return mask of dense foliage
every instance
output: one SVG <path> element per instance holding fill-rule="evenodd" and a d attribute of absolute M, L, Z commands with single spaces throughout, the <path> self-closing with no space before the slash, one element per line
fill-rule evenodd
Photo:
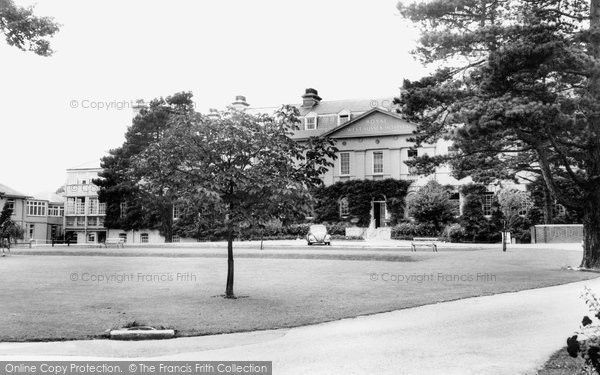
<path fill-rule="evenodd" d="M 165 238 L 167 242 L 171 242 L 172 230 L 173 202 L 177 197 L 167 187 L 169 175 L 167 170 L 160 170 L 164 178 L 151 184 L 147 184 L 144 179 L 146 172 L 133 163 L 134 158 L 138 157 L 150 146 L 160 141 L 171 124 L 170 122 L 175 115 L 194 111 L 194 104 L 192 100 L 192 94 L 188 92 L 180 92 L 166 98 L 160 98 L 152 100 L 147 107 L 142 108 L 125 134 L 125 141 L 122 146 L 116 149 L 110 150 L 109 155 L 103 158 L 101 164 L 103 171 L 99 174 L 100 178 L 93 181 L 100 187 L 99 200 L 107 203 L 105 225 L 109 228 L 119 228 L 123 230 L 158 229 Z"/>
<path fill-rule="evenodd" d="M 43 56 L 49 56 L 53 53 L 48 38 L 53 36 L 59 29 L 59 25 L 50 17 L 40 17 L 35 15 L 33 11 L 33 7 L 24 8 L 15 4 L 13 0 L 0 0 L 0 32 L 4 34 L 7 43 L 12 46 L 24 51 L 32 51 L 38 55 Z"/>
<path fill-rule="evenodd" d="M 407 203 L 409 210 L 409 215 L 415 219 L 419 223 L 431 226 L 434 232 L 440 232 L 447 223 L 451 222 L 454 218 L 454 207 L 450 200 L 450 192 L 448 188 L 444 187 L 437 182 L 432 180 L 422 187 L 414 194 L 408 197 Z"/>
<path fill-rule="evenodd" d="M 417 145 L 423 142 L 430 143 L 441 137 L 451 138 L 458 150 L 456 154 L 415 160 L 415 167 L 425 173 L 436 165 L 450 162 L 458 177 L 469 175 L 477 182 L 487 183 L 497 179 L 517 179 L 518 174 L 533 180 L 537 175 L 542 178 L 551 196 L 565 207 L 582 212 L 585 231 L 583 267 L 600 267 L 600 68 L 600 0 L 454 0 L 432 0 L 399 6 L 402 15 L 421 26 L 422 34 L 416 53 L 426 63 L 440 63 L 444 66 L 434 73 L 415 82 L 405 81 L 400 99 L 403 115 L 418 126 Z"/>
<path fill-rule="evenodd" d="M 315 218 L 317 222 L 335 222 L 341 220 L 340 213 L 340 199 L 345 198 L 348 200 L 349 211 L 348 220 L 357 219 L 356 224 L 359 226 L 368 226 L 371 219 L 371 202 L 374 200 L 381 200 L 385 198 L 386 202 L 386 208 L 391 215 L 391 223 L 393 224 L 402 219 L 404 215 L 404 201 L 408 190 L 409 182 L 401 180 L 391 179 L 383 180 L 355 180 L 339 182 L 329 186 L 319 187 L 313 191 L 313 196 L 316 201 L 314 206 Z"/>

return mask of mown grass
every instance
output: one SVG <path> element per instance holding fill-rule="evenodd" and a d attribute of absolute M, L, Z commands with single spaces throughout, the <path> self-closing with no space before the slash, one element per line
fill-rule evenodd
<path fill-rule="evenodd" d="M 581 252 L 556 249 L 513 249 L 506 253 L 493 249 L 476 251 L 458 251 L 434 253 L 421 253 L 400 252 L 390 255 L 389 251 L 343 252 L 318 256 L 294 250 L 240 256 L 236 259 L 235 290 L 237 295 L 245 297 L 233 300 L 220 297 L 225 290 L 226 259 L 209 255 L 205 257 L 150 256 L 64 255 L 13 255 L 0 259 L 0 341 L 27 341 L 83 339 L 97 337 L 108 329 L 121 326 L 133 321 L 141 324 L 175 328 L 179 336 L 199 335 L 290 327 L 394 310 L 445 301 L 560 284 L 597 277 L 597 274 L 567 270 L 567 266 L 576 267 L 581 259 Z M 103 275 L 111 280 L 85 281 L 92 275 Z"/>

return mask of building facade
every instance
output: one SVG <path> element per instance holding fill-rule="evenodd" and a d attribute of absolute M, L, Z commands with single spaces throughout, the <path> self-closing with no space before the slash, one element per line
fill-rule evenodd
<path fill-rule="evenodd" d="M 72 241 L 81 244 L 89 243 L 93 244 L 102 243 L 107 237 L 107 230 L 104 226 L 104 219 L 106 211 L 106 204 L 98 201 L 98 193 L 99 187 L 93 184 L 92 180 L 98 177 L 98 173 L 102 171 L 98 160 L 67 169 L 67 176 L 64 188 L 65 202 L 64 228 L 66 237 Z"/>
<path fill-rule="evenodd" d="M 41 193 L 34 196 L 29 196 L 19 192 L 5 185 L 0 184 L 0 210 L 6 202 L 12 210 L 12 214 L 11 219 L 21 227 L 24 232 L 24 236 L 23 240 L 27 242 L 32 241 L 37 244 L 42 244 L 51 243 L 53 238 L 60 238 L 63 234 L 64 199 L 62 196 L 52 193 Z"/>

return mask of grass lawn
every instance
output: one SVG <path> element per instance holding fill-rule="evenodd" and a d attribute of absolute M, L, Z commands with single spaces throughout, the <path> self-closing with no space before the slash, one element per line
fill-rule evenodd
<path fill-rule="evenodd" d="M 584 374 L 582 368 L 584 361 L 581 357 L 573 358 L 569 356 L 565 347 L 554 353 L 541 370 L 538 371 L 537 375 L 573 375 Z"/>
<path fill-rule="evenodd" d="M 106 330 L 134 322 L 174 328 L 180 336 L 210 334 L 296 326 L 464 298 L 547 286 L 593 278 L 598 274 L 565 270 L 566 266 L 576 267 L 581 259 L 581 252 L 569 250 L 528 248 L 512 250 L 506 253 L 496 250 L 432 252 L 398 252 L 397 256 L 371 250 L 349 256 L 343 252 L 322 258 L 305 259 L 290 250 L 282 251 L 275 257 L 270 254 L 241 257 L 236 259 L 235 292 L 240 298 L 233 300 L 221 298 L 225 288 L 226 260 L 211 255 L 194 257 L 140 256 L 81 256 L 13 255 L 0 259 L 0 341 L 60 340 L 94 338 Z M 95 281 L 89 280 L 97 274 L 111 280 Z"/>

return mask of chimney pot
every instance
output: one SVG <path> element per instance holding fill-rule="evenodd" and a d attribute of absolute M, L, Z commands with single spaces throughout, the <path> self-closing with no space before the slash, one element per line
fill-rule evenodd
<path fill-rule="evenodd" d="M 305 108 L 311 108 L 317 105 L 318 105 L 321 100 L 321 98 L 318 94 L 317 90 L 313 88 L 307 88 L 306 90 L 305 88 L 305 93 L 302 97 L 303 101 L 302 107 Z"/>
<path fill-rule="evenodd" d="M 249 105 L 246 100 L 246 97 L 242 95 L 237 95 L 235 98 L 235 100 L 232 104 L 233 107 L 237 110 L 243 110 L 249 106 Z"/>

